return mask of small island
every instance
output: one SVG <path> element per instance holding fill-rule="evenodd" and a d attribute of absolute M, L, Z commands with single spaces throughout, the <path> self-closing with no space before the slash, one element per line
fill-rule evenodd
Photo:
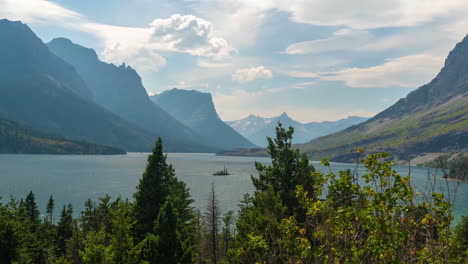
<path fill-rule="evenodd" d="M 214 176 L 224 176 L 231 175 L 228 171 L 226 167 L 224 166 L 223 170 L 217 171 L 212 174 Z"/>

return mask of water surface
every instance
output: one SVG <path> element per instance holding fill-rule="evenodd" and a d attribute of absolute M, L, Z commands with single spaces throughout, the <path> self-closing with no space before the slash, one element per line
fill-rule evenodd
<path fill-rule="evenodd" d="M 72 203 L 77 212 L 83 208 L 84 201 L 89 198 L 96 199 L 108 194 L 114 197 L 120 196 L 131 199 L 146 164 L 147 153 L 130 153 L 126 155 L 109 156 L 55 155 L 0 155 L 0 196 L 3 196 L 3 202 L 9 199 L 10 194 L 18 198 L 26 196 L 31 189 L 35 194 L 40 211 L 45 213 L 45 207 L 49 196 L 53 194 L 58 209 L 66 203 Z M 187 184 L 197 207 L 203 209 L 207 203 L 208 194 L 212 183 L 215 185 L 222 211 L 237 210 L 239 202 L 245 193 L 250 193 L 254 190 L 249 176 L 256 175 L 254 161 L 269 163 L 269 158 L 218 156 L 211 154 L 198 154 L 168 153 L 168 161 L 174 166 L 177 176 Z M 468 183 L 461 183 L 458 188 L 455 206 L 455 216 L 468 215 Z M 413 186 L 420 191 L 427 189 L 428 168 L 412 167 L 411 172 Z M 332 163 L 331 170 L 336 173 L 340 170 L 347 169 L 355 169 L 355 164 Z M 225 165 L 232 175 L 228 176 L 212 176 L 213 172 L 222 169 Z M 408 175 L 408 168 L 396 166 L 395 169 L 402 175 Z M 437 188 L 445 188 L 445 182 L 438 179 Z M 325 169 L 316 162 L 312 163 L 320 170 Z M 364 171 L 362 165 L 358 170 L 361 175 Z M 455 183 L 453 181 L 448 184 L 453 187 Z"/>

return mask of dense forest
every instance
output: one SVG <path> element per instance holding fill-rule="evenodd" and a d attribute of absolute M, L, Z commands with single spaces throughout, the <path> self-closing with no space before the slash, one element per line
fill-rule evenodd
<path fill-rule="evenodd" d="M 242 200 L 239 212 L 221 214 L 216 195 L 216 188 L 212 186 L 206 208 L 202 210 L 195 209 L 187 187 L 176 175 L 173 167 L 167 163 L 160 138 L 156 143 L 132 200 L 104 196 L 97 201 L 87 200 L 83 212 L 74 212 L 72 205 L 56 208 L 54 198 L 50 198 L 43 217 L 31 192 L 23 199 L 1 200 L 0 209 L 0 263 L 170 263 L 391 263 L 464 263 L 468 256 L 468 217 L 464 217 L 456 227 L 452 226 L 453 217 L 450 199 L 441 194 L 428 189 L 429 197 L 415 191 L 410 184 L 410 176 L 401 176 L 394 171 L 386 153 L 372 154 L 360 161 L 367 171 L 363 176 L 349 169 L 338 173 L 317 171 L 309 162 L 308 158 L 292 146 L 293 128 L 285 129 L 280 124 L 276 129 L 276 139 L 268 138 L 268 152 L 271 158 L 271 165 L 255 164 L 259 174 L 251 179 L 256 190 Z M 61 210 L 60 217 L 55 220 L 56 210 Z M 329 162 L 323 159 L 322 164 L 329 168 Z M 365 185 L 358 182 L 357 177 L 364 179 Z"/>
<path fill-rule="evenodd" d="M 93 155 L 100 154 L 125 154 L 125 151 L 117 148 L 94 144 L 80 141 L 65 139 L 64 137 L 51 135 L 25 125 L 10 120 L 4 119 L 0 117 L 0 153 L 15 153 L 38 154 L 89 154 Z"/>

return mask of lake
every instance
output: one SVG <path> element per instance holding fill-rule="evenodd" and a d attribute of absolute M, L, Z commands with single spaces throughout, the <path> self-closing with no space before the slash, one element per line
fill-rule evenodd
<path fill-rule="evenodd" d="M 92 156 L 70 155 L 12 155 L 6 154 L 0 155 L 0 195 L 4 204 L 9 198 L 10 194 L 18 198 L 25 197 L 30 190 L 34 191 L 40 211 L 44 213 L 49 196 L 53 195 L 56 201 L 57 215 L 65 203 L 72 203 L 76 212 L 81 210 L 85 201 L 89 198 L 96 200 L 106 194 L 116 197 L 131 198 L 136 189 L 136 185 L 145 168 L 148 153 L 130 153 L 126 155 L 108 156 L 102 155 Z M 222 211 L 237 210 L 239 202 L 245 194 L 253 191 L 250 176 L 256 174 L 254 161 L 269 163 L 269 158 L 247 157 L 217 156 L 213 154 L 202 154 L 168 153 L 168 160 L 174 167 L 178 178 L 186 182 L 195 201 L 195 206 L 203 210 L 207 204 L 208 196 L 212 182 L 215 186 Z M 455 206 L 455 214 L 457 219 L 462 215 L 468 215 L 468 183 L 459 183 Z M 411 167 L 412 185 L 418 190 L 422 192 L 427 188 L 428 180 L 428 172 L 435 172 L 421 167 Z M 356 167 L 356 164 L 332 163 L 331 168 L 333 172 Z M 225 165 L 232 175 L 228 176 L 212 176 L 213 172 L 222 169 Z M 408 175 L 408 167 L 394 166 L 401 175 Z M 437 180 L 438 189 L 445 188 L 445 181 Z M 311 162 L 320 170 L 325 169 L 317 162 Z M 452 187 L 457 183 L 449 180 L 449 185 Z M 361 165 L 359 169 L 360 175 L 364 172 Z"/>

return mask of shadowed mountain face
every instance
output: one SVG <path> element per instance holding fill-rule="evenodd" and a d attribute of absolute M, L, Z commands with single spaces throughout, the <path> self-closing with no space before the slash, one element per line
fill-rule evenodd
<path fill-rule="evenodd" d="M 46 45 L 24 24 L 0 19 L 0 35 L 2 39 L 0 43 L 0 57 L 2 61 L 0 68 L 0 114 L 5 118 L 26 124 L 45 132 L 77 140 L 84 140 L 95 143 L 118 147 L 128 150 L 149 150 L 153 144 L 154 140 L 149 134 L 107 111 L 94 103 L 92 94 L 73 67 L 50 52 Z"/>
<path fill-rule="evenodd" d="M 292 127 L 295 129 L 293 141 L 295 144 L 307 142 L 315 138 L 339 131 L 348 127 L 365 121 L 368 118 L 358 117 L 351 117 L 337 121 L 323 122 L 314 122 L 303 124 L 292 119 L 285 113 L 277 117 L 269 118 L 264 118 L 257 116 L 251 115 L 246 118 L 240 120 L 225 122 L 256 145 L 264 147 L 268 144 L 266 137 L 275 137 L 275 128 L 280 121 L 284 127 Z"/>
<path fill-rule="evenodd" d="M 158 106 L 151 101 L 145 89 L 142 84 L 140 77 L 134 69 L 124 64 L 118 67 L 117 66 L 100 61 L 94 50 L 72 43 L 69 39 L 59 38 L 51 41 L 48 46 L 51 51 L 64 60 L 74 66 L 94 95 L 95 101 L 100 105 L 131 123 L 135 124 L 147 131 L 152 135 L 162 137 L 169 151 L 184 151 L 191 152 L 196 151 L 203 152 L 213 150 L 218 150 L 217 148 L 207 147 L 200 135 L 178 121 Z"/>
<path fill-rule="evenodd" d="M 92 94 L 74 68 L 56 56 L 50 53 L 46 45 L 24 24 L 20 22 L 14 22 L 4 19 L 0 21 L 1 39 L 0 43 L 1 53 L 1 67 L 0 75 L 2 80 L 17 80 L 23 78 L 27 78 L 33 74 L 41 75 L 60 85 L 64 89 L 70 90 L 81 97 L 87 100 L 92 100 Z"/>
<path fill-rule="evenodd" d="M 448 152 L 462 152 L 468 150 L 468 35 L 450 53 L 440 73 L 429 83 L 420 87 L 390 107 L 366 122 L 335 134 L 319 138 L 307 144 L 301 146 L 302 150 L 306 151 L 314 158 L 329 157 L 337 161 L 350 161 L 357 155 L 352 153 L 353 148 L 360 147 L 373 151 L 392 151 L 395 160 L 406 160 L 431 153 Z"/>
<path fill-rule="evenodd" d="M 65 139 L 64 137 L 50 135 L 29 127 L 20 124 L 16 122 L 4 119 L 0 117 L 0 153 L 12 153 L 35 154 L 89 154 L 93 155 L 98 154 L 125 154 L 124 151 L 115 148 L 82 142 Z"/>
<path fill-rule="evenodd" d="M 250 148 L 255 146 L 233 129 L 227 125 L 219 118 L 212 100 L 211 94 L 195 91 L 174 89 L 164 92 L 159 95 L 152 96 L 151 99 L 178 120 L 201 135 L 209 142 L 220 149 L 227 150 L 241 148 Z"/>

